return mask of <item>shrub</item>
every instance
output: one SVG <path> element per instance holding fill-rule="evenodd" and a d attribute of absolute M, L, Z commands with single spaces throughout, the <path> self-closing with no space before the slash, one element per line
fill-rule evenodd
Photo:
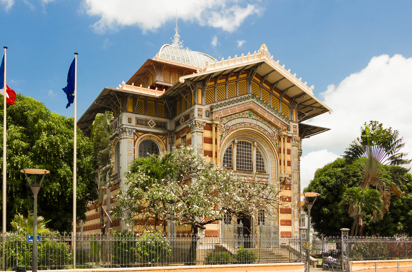
<path fill-rule="evenodd" d="M 171 255 L 171 247 L 169 241 L 164 237 L 162 233 L 153 232 L 155 233 L 145 232 L 136 243 L 135 251 L 139 262 L 145 264 L 150 264 L 165 263 Z"/>
<path fill-rule="evenodd" d="M 240 247 L 240 248 L 237 252 L 234 257 L 236 261 L 236 263 L 243 264 L 247 264 L 254 263 L 257 259 L 257 253 L 252 250 L 245 249 L 242 247 Z"/>
<path fill-rule="evenodd" d="M 48 269 L 64 269 L 68 265 L 72 265 L 72 253 L 70 253 L 70 248 L 65 242 L 61 242 L 53 240 L 49 241 L 46 241 L 39 243 L 38 252 L 38 264 L 43 270 Z"/>
<path fill-rule="evenodd" d="M 113 263 L 120 265 L 126 265 L 135 261 L 135 252 L 136 254 L 135 247 L 136 243 L 134 233 L 125 230 L 120 232 L 114 231 L 113 246 Z"/>
<path fill-rule="evenodd" d="M 229 264 L 233 263 L 234 259 L 231 254 L 232 253 L 226 252 L 213 252 L 206 255 L 205 264 Z"/>
<path fill-rule="evenodd" d="M 38 263 L 39 269 L 45 270 L 46 269 L 62 269 L 66 266 L 72 264 L 72 253 L 70 253 L 70 247 L 64 242 L 60 242 L 60 236 L 56 235 L 55 237 L 49 237 L 50 240 L 42 240 L 38 245 Z M 30 269 L 32 265 L 32 251 L 33 243 L 26 243 L 26 236 L 18 234 L 11 234 L 6 238 L 7 240 L 5 246 L 5 260 L 6 266 L 11 266 L 13 269 L 16 265 L 25 267 L 26 269 Z M 2 243 L 0 243 L 0 247 L 2 247 Z"/>
<path fill-rule="evenodd" d="M 388 256 L 388 252 L 387 243 L 373 242 L 359 242 L 354 244 L 352 250 L 350 251 L 350 255 L 351 259 L 358 260 L 367 260 L 384 259 Z"/>

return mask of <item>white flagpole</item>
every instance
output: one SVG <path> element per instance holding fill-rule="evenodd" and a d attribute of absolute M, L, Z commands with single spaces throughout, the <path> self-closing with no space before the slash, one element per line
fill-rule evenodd
<path fill-rule="evenodd" d="M 2 224 L 3 232 L 3 252 L 2 257 L 3 255 L 2 261 L 3 271 L 5 271 L 5 247 L 6 225 L 6 188 L 7 190 L 6 181 L 6 157 L 7 159 L 6 150 L 6 119 L 7 121 L 6 114 L 6 98 L 7 94 L 6 73 L 6 58 L 7 60 L 6 53 L 7 48 L 8 47 L 4 46 L 4 77 L 3 96 L 4 109 L 3 114 L 3 226 Z"/>
<path fill-rule="evenodd" d="M 72 245 L 73 249 L 73 266 L 75 270 L 76 268 L 76 243 L 77 221 L 76 223 L 77 215 L 76 205 L 77 199 L 77 57 L 78 53 L 74 53 L 75 55 L 75 71 L 74 94 L 74 142 L 73 165 L 73 237 Z"/>

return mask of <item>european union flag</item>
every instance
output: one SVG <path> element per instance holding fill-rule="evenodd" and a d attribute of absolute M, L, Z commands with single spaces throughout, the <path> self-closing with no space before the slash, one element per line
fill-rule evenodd
<path fill-rule="evenodd" d="M 74 95 L 75 79 L 75 59 L 74 59 L 71 64 L 68 72 L 67 81 L 67 85 L 63 90 L 66 94 L 67 95 L 68 103 L 66 107 L 67 108 L 73 103 L 74 99 Z"/>

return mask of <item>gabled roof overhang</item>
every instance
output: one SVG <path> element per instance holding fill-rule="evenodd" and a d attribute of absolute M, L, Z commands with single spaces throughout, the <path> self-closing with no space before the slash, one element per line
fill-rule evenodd
<path fill-rule="evenodd" d="M 180 82 L 176 84 L 165 93 L 165 96 L 173 96 L 179 93 L 179 89 L 184 87 L 191 83 L 206 80 L 210 78 L 225 76 L 254 68 L 256 68 L 256 75 L 258 75 L 265 81 L 269 83 L 272 89 L 275 88 L 289 98 L 290 98 L 292 106 L 297 104 L 298 116 L 298 123 L 327 112 L 332 113 L 332 109 L 315 97 L 313 93 L 313 86 L 309 87 L 299 79 L 288 70 L 279 64 L 279 61 L 275 62 L 267 50 L 266 46 L 263 44 L 258 53 L 250 54 L 224 60 L 209 64 L 206 68 L 194 74 L 180 77 Z"/>
<path fill-rule="evenodd" d="M 158 58 L 156 59 L 147 59 L 146 61 L 135 73 L 126 83 L 127 84 L 132 85 L 132 83 L 137 82 L 140 80 L 145 80 L 145 76 L 149 73 L 154 74 L 156 73 L 156 66 L 157 64 L 166 65 L 172 68 L 176 68 L 178 69 L 185 68 L 194 72 L 200 67 L 196 67 L 167 60 Z M 159 82 L 160 84 L 168 86 L 172 86 L 174 84 L 169 83 Z"/>
<path fill-rule="evenodd" d="M 135 96 L 142 96 L 147 97 L 160 98 L 164 93 L 163 91 L 155 90 L 148 88 L 144 88 L 136 86 L 128 85 L 124 83 L 117 88 L 117 89 L 105 87 L 102 91 L 81 117 L 77 123 L 80 129 L 85 132 L 90 129 L 97 113 L 103 113 L 108 110 L 113 112 L 115 107 L 121 107 L 120 95 Z"/>
<path fill-rule="evenodd" d="M 299 137 L 302 139 L 309 138 L 313 136 L 317 135 L 330 130 L 331 129 L 327 128 L 316 126 L 300 123 L 299 126 Z"/>

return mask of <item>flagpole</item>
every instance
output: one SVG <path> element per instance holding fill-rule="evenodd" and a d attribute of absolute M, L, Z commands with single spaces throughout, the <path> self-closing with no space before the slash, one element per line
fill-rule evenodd
<path fill-rule="evenodd" d="M 6 56 L 7 47 L 5 45 L 4 47 L 4 77 L 3 96 L 3 101 L 4 105 L 3 112 L 3 226 L 2 224 L 3 232 L 3 242 L 2 263 L 3 271 L 5 271 L 5 247 L 6 225 L 6 188 L 7 190 L 6 181 L 6 160 L 7 156 L 6 151 L 6 120 L 7 122 L 6 113 L 6 97 L 7 93 L 6 74 L 6 66 L 7 68 L 6 61 L 7 57 Z"/>
<path fill-rule="evenodd" d="M 73 247 L 73 266 L 75 270 L 76 268 L 76 245 L 77 219 L 77 210 L 76 206 L 77 198 L 77 57 L 78 53 L 74 53 L 75 55 L 75 71 L 74 94 L 74 142 L 73 165 L 73 237 L 72 245 Z"/>

